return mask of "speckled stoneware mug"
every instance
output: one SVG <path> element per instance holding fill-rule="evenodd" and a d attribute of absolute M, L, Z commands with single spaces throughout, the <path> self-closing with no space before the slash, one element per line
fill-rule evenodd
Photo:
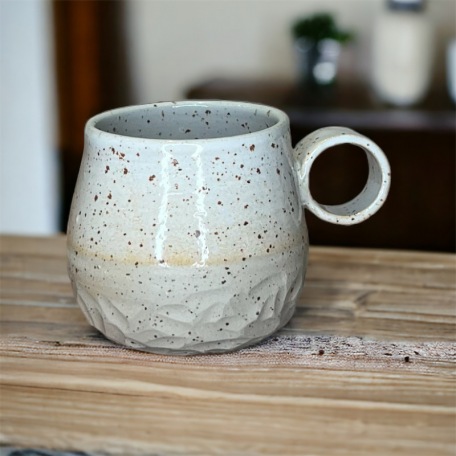
<path fill-rule="evenodd" d="M 291 145 L 288 116 L 280 110 L 263 105 L 223 101 L 184 101 L 127 107 L 100 114 L 88 121 L 85 131 L 85 148 L 68 224 L 68 249 L 69 273 L 77 301 L 89 322 L 109 339 L 133 348 L 160 353 L 188 354 L 229 351 L 260 341 L 286 324 L 292 316 L 305 274 L 308 248 L 308 237 L 303 215 L 304 207 L 326 221 L 347 225 L 363 221 L 377 211 L 385 200 L 389 189 L 390 169 L 384 154 L 371 140 L 347 128 L 331 127 L 320 129 L 306 137 L 293 149 Z M 324 206 L 314 200 L 309 191 L 309 174 L 313 161 L 326 149 L 342 143 L 356 144 L 366 152 L 369 168 L 367 185 L 355 199 L 343 205 Z"/>

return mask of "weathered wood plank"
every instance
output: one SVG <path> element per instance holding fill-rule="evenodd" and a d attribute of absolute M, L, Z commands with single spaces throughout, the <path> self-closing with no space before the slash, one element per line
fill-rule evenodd
<path fill-rule="evenodd" d="M 131 455 L 158 454 L 382 455 L 454 455 L 456 447 L 455 329 L 456 315 L 456 264 L 454 255 L 313 247 L 305 287 L 294 318 L 284 330 L 259 345 L 230 354 L 186 357 L 161 356 L 130 350 L 111 343 L 88 325 L 75 303 L 66 274 L 64 237 L 37 239 L 9 237 L 1 239 L 0 418 L 0 443 Z"/>

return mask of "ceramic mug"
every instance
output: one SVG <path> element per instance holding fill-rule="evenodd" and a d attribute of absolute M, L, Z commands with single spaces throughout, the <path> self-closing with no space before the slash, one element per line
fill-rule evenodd
<path fill-rule="evenodd" d="M 90 323 L 112 341 L 138 349 L 160 353 L 187 354 L 228 351 L 258 342 L 284 326 L 292 316 L 304 280 L 309 242 L 302 208 L 308 209 L 323 220 L 344 225 L 351 225 L 367 219 L 381 207 L 389 191 L 390 167 L 381 149 L 369 139 L 349 129 L 341 127 L 322 128 L 308 135 L 293 149 L 291 145 L 289 119 L 285 113 L 272 107 L 257 104 L 223 101 L 185 101 L 160 103 L 116 109 L 93 117 L 85 127 L 85 147 L 68 223 L 68 254 L 69 274 L 78 303 Z M 315 201 L 309 191 L 309 175 L 313 161 L 325 150 L 339 144 L 355 144 L 366 152 L 369 168 L 368 181 L 359 195 L 345 205 L 326 206 Z"/>

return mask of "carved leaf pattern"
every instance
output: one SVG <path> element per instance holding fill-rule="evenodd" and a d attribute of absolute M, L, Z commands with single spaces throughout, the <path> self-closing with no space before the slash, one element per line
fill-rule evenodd
<path fill-rule="evenodd" d="M 240 292 L 232 287 L 226 287 L 193 293 L 185 298 L 185 304 L 151 305 L 149 312 L 143 310 L 129 317 L 124 314 L 114 300 L 89 290 L 81 284 L 74 284 L 77 301 L 90 323 L 108 338 L 118 343 L 137 349 L 159 353 L 178 354 L 191 354 L 229 351 L 255 343 L 265 338 L 286 324 L 292 314 L 298 294 L 302 286 L 304 273 L 302 265 L 294 274 L 282 272 L 263 278 L 246 293 Z M 212 304 L 200 305 L 208 302 L 208 293 Z"/>

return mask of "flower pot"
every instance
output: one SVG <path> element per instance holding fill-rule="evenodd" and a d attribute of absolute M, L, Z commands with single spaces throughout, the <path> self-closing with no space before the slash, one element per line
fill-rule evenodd
<path fill-rule="evenodd" d="M 333 39 L 324 39 L 319 41 L 315 41 L 304 38 L 298 38 L 295 42 L 295 50 L 300 83 L 304 85 L 310 85 L 325 86 L 333 84 L 336 80 L 341 46 L 339 42 Z"/>

